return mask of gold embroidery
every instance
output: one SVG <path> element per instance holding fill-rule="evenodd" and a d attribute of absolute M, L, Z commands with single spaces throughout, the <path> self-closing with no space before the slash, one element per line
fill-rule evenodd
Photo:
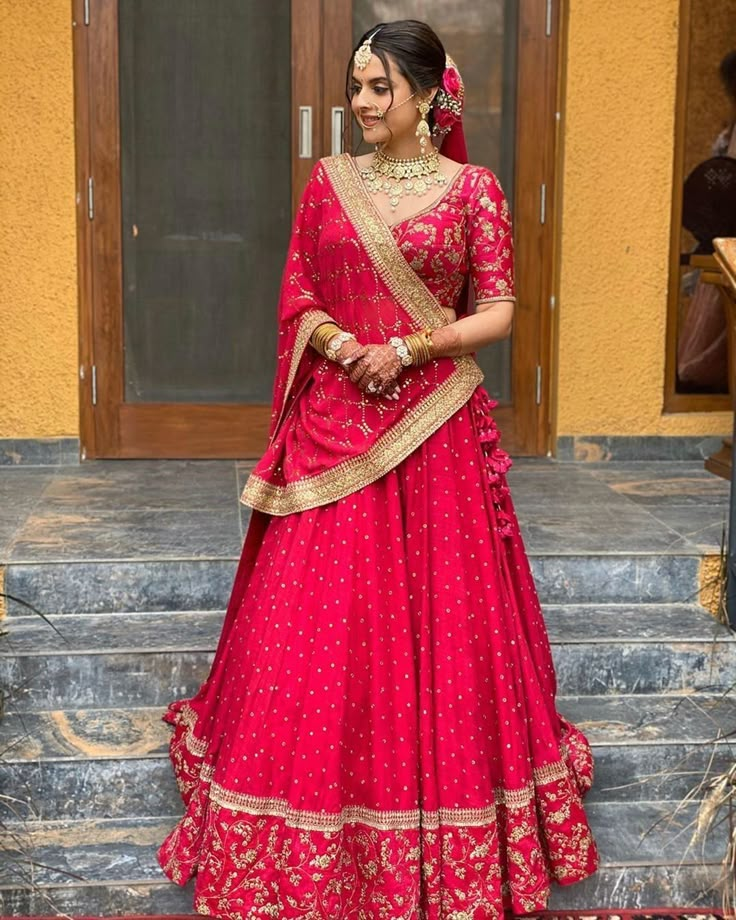
<path fill-rule="evenodd" d="M 455 366 L 453 374 L 387 431 L 362 455 L 340 463 L 320 474 L 280 486 L 267 481 L 254 473 L 250 475 L 240 498 L 242 503 L 268 514 L 283 516 L 336 501 L 375 481 L 395 467 L 466 403 L 485 376 L 471 356 L 451 358 Z M 322 161 L 337 196 L 358 234 L 376 269 L 396 300 L 417 323 L 417 328 L 437 328 L 448 323 L 442 307 L 403 256 L 389 227 L 372 211 L 366 208 L 366 193 L 351 155 L 344 154 Z M 298 361 L 295 350 L 290 369 L 290 384 Z"/>
<path fill-rule="evenodd" d="M 479 383 L 483 380 L 483 373 L 474 362 L 460 366 L 455 373 L 394 425 L 361 456 L 345 461 L 318 475 L 281 486 L 274 485 L 252 473 L 241 495 L 241 502 L 258 510 L 277 516 L 282 516 L 326 504 L 346 496 L 383 476 L 404 459 L 466 403 Z"/>
<path fill-rule="evenodd" d="M 381 219 L 366 192 L 352 156 L 348 153 L 324 159 L 325 170 L 342 205 L 378 272 L 398 302 L 421 327 L 440 328 L 448 323 L 442 307 L 404 257 L 388 225 Z M 469 355 L 453 359 L 457 366 L 470 362 L 475 363 Z"/>
<path fill-rule="evenodd" d="M 526 809 L 538 798 L 538 789 L 567 779 L 570 770 L 563 760 L 533 769 L 533 779 L 522 787 L 514 789 L 499 787 L 493 791 L 493 803 L 473 808 L 455 808 L 441 807 L 434 811 L 415 809 L 386 811 L 360 806 L 346 806 L 339 812 L 312 811 L 296 808 L 285 799 L 277 797 L 264 797 L 232 791 L 213 781 L 214 769 L 211 764 L 202 763 L 199 773 L 200 781 L 212 784 L 207 795 L 211 801 L 233 812 L 242 811 L 253 815 L 282 818 L 287 826 L 305 830 L 329 833 L 339 831 L 347 824 L 359 823 L 380 830 L 437 830 L 442 826 L 465 827 L 480 827 L 496 822 L 497 807 L 504 807 L 509 811 Z M 185 746 L 196 756 L 204 757 L 208 746 L 205 740 L 194 738 L 193 731 L 197 721 L 197 714 L 190 706 L 184 705 L 177 716 L 185 728 Z M 553 825 L 569 819 L 569 803 L 547 817 Z M 518 827 L 515 833 L 523 835 L 528 831 Z M 554 801 L 554 793 L 547 796 Z"/>

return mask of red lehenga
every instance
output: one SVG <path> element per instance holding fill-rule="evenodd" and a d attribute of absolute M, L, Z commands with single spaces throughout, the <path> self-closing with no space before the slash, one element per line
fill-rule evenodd
<path fill-rule="evenodd" d="M 511 460 L 500 447 L 481 373 L 472 356 L 440 359 L 402 372 L 399 402 L 362 394 L 339 365 L 323 360 L 307 343 L 314 328 L 329 317 L 367 343 L 446 322 L 441 306 L 454 306 L 468 274 L 477 300 L 513 298 L 512 251 L 507 203 L 492 172 L 465 165 L 437 203 L 389 229 L 365 192 L 353 159 L 344 155 L 318 163 L 302 200 L 287 261 L 279 310 L 279 355 L 269 447 L 247 482 L 242 500 L 254 508 L 212 670 L 194 698 L 172 702 L 164 718 L 174 726 L 170 753 L 187 812 L 161 846 L 158 857 L 167 876 L 183 886 L 196 872 L 195 910 L 227 918 L 356 918 L 360 920 L 477 920 L 544 909 L 552 880 L 570 884 L 594 872 L 598 858 L 580 799 L 592 782 L 592 759 L 586 738 L 556 713 L 554 668 L 539 605 L 505 478 Z"/>

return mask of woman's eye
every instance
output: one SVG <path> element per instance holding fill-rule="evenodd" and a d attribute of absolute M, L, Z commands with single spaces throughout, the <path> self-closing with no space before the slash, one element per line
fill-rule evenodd
<path fill-rule="evenodd" d="M 374 90 L 378 95 L 382 95 L 388 92 L 388 87 L 377 86 L 373 88 L 375 89 Z"/>

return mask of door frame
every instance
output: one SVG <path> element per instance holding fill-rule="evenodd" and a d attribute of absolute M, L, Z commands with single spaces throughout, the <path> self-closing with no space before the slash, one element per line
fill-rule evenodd
<path fill-rule="evenodd" d="M 123 391 L 122 264 L 117 10 L 119 0 L 72 0 L 74 70 L 79 338 L 80 441 L 82 458 L 259 458 L 265 446 L 270 419 L 270 405 L 192 404 L 125 404 Z M 498 406 L 494 413 L 504 436 L 504 446 L 515 454 L 537 455 L 549 452 L 551 445 L 552 304 L 556 280 L 556 214 L 559 195 L 559 96 L 562 61 L 563 0 L 519 0 L 514 223 L 517 279 L 524 278 L 516 305 L 512 354 L 512 406 Z M 294 208 L 314 164 L 323 155 L 332 153 L 332 107 L 346 107 L 343 67 L 352 47 L 352 0 L 291 0 L 292 41 L 292 184 Z M 312 157 L 299 158 L 299 106 L 312 106 Z"/>

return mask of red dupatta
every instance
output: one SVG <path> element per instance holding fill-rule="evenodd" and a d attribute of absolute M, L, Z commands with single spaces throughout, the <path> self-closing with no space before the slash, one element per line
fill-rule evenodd
<path fill-rule="evenodd" d="M 402 255 L 391 232 L 368 195 L 350 154 L 320 160 L 312 173 L 297 214 L 283 278 L 278 313 L 278 356 L 268 448 L 246 482 L 240 501 L 272 515 L 284 515 L 332 502 L 378 479 L 406 457 L 467 401 L 484 376 L 472 356 L 437 359 L 420 368 L 409 367 L 402 372 L 398 402 L 364 393 L 351 381 L 342 367 L 321 357 L 308 343 L 314 328 L 331 319 L 365 344 L 385 342 L 392 336 L 447 324 L 442 307 Z"/>

